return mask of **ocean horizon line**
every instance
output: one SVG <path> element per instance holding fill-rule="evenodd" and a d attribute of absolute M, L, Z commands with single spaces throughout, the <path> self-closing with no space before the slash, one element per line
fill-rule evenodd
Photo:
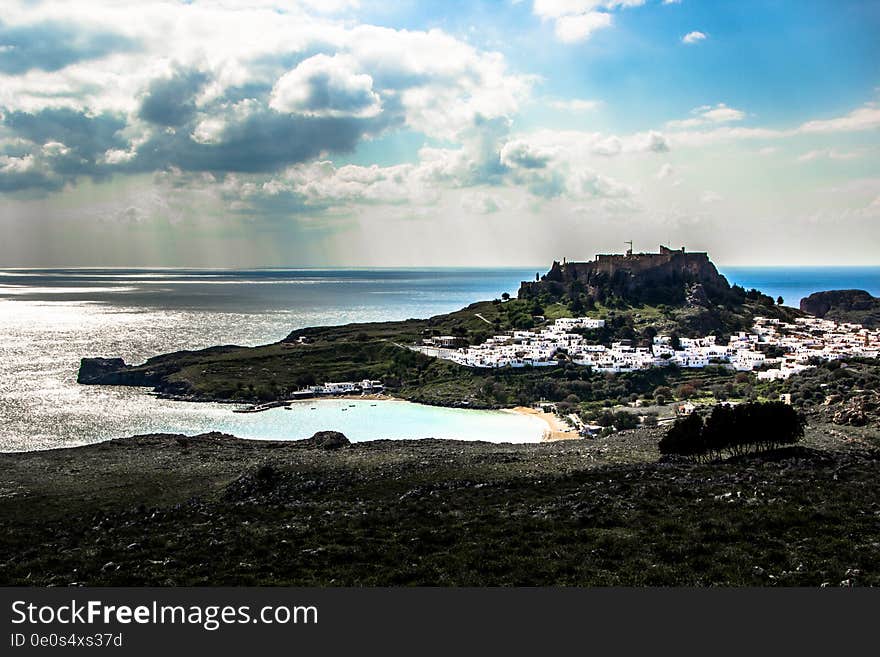
<path fill-rule="evenodd" d="M 247 272 L 251 271 L 270 272 L 288 272 L 311 271 L 317 272 L 348 271 L 460 271 L 541 269 L 548 266 L 544 264 L 506 265 L 443 265 L 421 266 L 396 265 L 380 266 L 348 266 L 344 265 L 308 266 L 252 266 L 230 267 L 186 266 L 82 266 L 45 266 L 23 267 L 0 265 L 0 273 L 4 272 L 89 271 L 186 271 Z M 775 270 L 798 269 L 855 269 L 880 268 L 880 263 L 867 264 L 730 264 L 713 263 L 719 270 L 728 269 L 756 269 Z M 589 262 L 571 260 L 571 262 Z"/>

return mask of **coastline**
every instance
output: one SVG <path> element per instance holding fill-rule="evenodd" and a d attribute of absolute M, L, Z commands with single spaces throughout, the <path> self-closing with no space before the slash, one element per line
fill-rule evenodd
<path fill-rule="evenodd" d="M 555 414 L 529 407 L 519 406 L 513 408 L 501 409 L 506 412 L 535 417 L 543 421 L 549 427 L 545 431 L 542 437 L 542 442 L 549 442 L 561 440 L 571 440 L 580 438 L 580 434 L 557 416 Z"/>

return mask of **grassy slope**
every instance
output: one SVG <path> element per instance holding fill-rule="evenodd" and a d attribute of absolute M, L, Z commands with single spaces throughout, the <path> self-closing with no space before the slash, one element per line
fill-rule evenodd
<path fill-rule="evenodd" d="M 763 585 L 880 584 L 880 534 L 877 523 L 880 467 L 873 433 L 858 443 L 821 428 L 809 430 L 806 445 L 781 456 L 702 465 L 656 463 L 656 433 L 637 431 L 597 440 L 533 445 L 497 445 L 427 440 L 362 443 L 330 453 L 297 445 L 207 437 L 184 440 L 169 436 L 130 439 L 70 450 L 0 455 L 0 580 L 3 584 L 108 585 L 158 584 L 445 585 Z M 268 486 L 256 486 L 251 473 L 264 463 L 273 463 L 279 475 Z"/>

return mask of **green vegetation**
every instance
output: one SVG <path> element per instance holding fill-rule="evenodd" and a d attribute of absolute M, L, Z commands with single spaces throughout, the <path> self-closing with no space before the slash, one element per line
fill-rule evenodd
<path fill-rule="evenodd" d="M 6 493 L 0 500 L 0 583 L 15 585 L 267 585 L 344 586 L 395 585 L 801 586 L 880 585 L 880 544 L 876 515 L 880 489 L 880 463 L 875 452 L 857 451 L 845 441 L 829 442 L 827 431 L 812 431 L 802 446 L 710 464 L 657 463 L 657 434 L 640 430 L 592 440 L 530 445 L 504 445 L 426 440 L 360 443 L 330 452 L 288 442 L 240 441 L 219 437 L 141 437 L 68 450 L 0 455 Z M 255 486 L 268 463 L 277 475 Z"/>
<path fill-rule="evenodd" d="M 455 336 L 461 344 L 477 344 L 502 331 L 535 327 L 573 313 L 568 305 L 550 301 L 512 299 L 477 303 L 459 311 L 423 320 L 353 324 L 336 327 L 314 327 L 294 331 L 283 342 L 254 348 L 221 347 L 195 352 L 180 352 L 152 358 L 142 365 L 125 368 L 125 380 L 109 382 L 155 386 L 161 393 L 205 399 L 268 401 L 286 397 L 305 386 L 328 381 L 380 379 L 392 393 L 403 398 L 431 404 L 494 407 L 530 403 L 543 399 L 560 402 L 574 394 L 578 410 L 589 416 L 598 406 L 628 403 L 640 399 L 653 399 L 658 386 L 671 389 L 656 400 L 663 403 L 678 399 L 707 394 L 717 399 L 752 396 L 752 385 L 739 383 L 722 367 L 684 373 L 672 367 L 621 375 L 598 374 L 561 360 L 557 367 L 489 370 L 477 370 L 430 358 L 407 349 L 422 340 L 445 335 Z M 695 334 L 704 310 L 642 306 L 623 311 L 598 305 L 590 314 L 606 318 L 605 328 L 585 331 L 589 338 L 603 344 L 624 338 L 646 345 L 660 330 L 685 335 Z M 732 326 L 751 322 L 745 312 Z"/>
<path fill-rule="evenodd" d="M 716 405 L 705 422 L 700 414 L 694 413 L 676 421 L 659 443 L 660 454 L 683 456 L 699 460 L 703 458 L 716 459 L 726 455 L 739 455 L 751 451 L 765 451 L 796 443 L 803 437 L 805 421 L 791 406 L 781 402 L 750 403 L 734 406 Z"/>

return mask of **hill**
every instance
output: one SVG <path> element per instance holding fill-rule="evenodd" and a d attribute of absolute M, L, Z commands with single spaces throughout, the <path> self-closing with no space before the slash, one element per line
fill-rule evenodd
<path fill-rule="evenodd" d="M 116 358 L 83 358 L 77 381 L 87 384 L 150 386 L 162 394 L 200 400 L 269 401 L 288 398 L 291 393 L 306 386 L 329 381 L 381 380 L 388 390 L 401 398 L 431 404 L 488 408 L 531 403 L 543 398 L 559 402 L 573 394 L 586 401 L 618 400 L 647 393 L 677 377 L 678 372 L 649 372 L 620 377 L 613 386 L 600 375 L 570 364 L 517 371 L 480 370 L 429 357 L 407 348 L 431 337 L 448 336 L 459 345 L 478 344 L 501 332 L 536 328 L 562 317 L 587 315 L 605 320 L 605 326 L 589 337 L 599 343 L 626 340 L 648 345 L 656 333 L 693 337 L 715 334 L 723 340 L 730 334 L 749 329 L 758 315 L 789 320 L 800 311 L 775 305 L 765 294 L 729 286 L 706 255 L 667 251 L 660 254 L 612 256 L 594 268 L 592 263 L 555 264 L 541 285 L 523 284 L 519 299 L 480 301 L 460 310 L 431 318 L 298 329 L 278 343 L 256 347 L 223 346 L 156 356 L 139 365 L 129 365 Z M 569 291 L 583 278 L 590 308 L 582 307 Z M 655 305 L 643 300 L 649 297 L 666 301 Z"/>
<path fill-rule="evenodd" d="M 630 250 L 625 254 L 600 254 L 590 262 L 554 262 L 549 272 L 533 282 L 524 282 L 519 291 L 519 298 L 546 298 L 558 301 L 566 300 L 574 304 L 592 304 L 618 300 L 631 304 L 699 305 L 704 306 L 732 303 L 741 303 L 745 300 L 744 291 L 734 290 L 718 271 L 705 252 L 686 253 L 684 248 L 673 250 L 661 245 L 658 253 L 634 253 Z"/>
<path fill-rule="evenodd" d="M 705 465 L 657 460 L 658 430 L 636 430 L 592 440 L 520 445 L 430 440 L 372 441 L 331 450 L 317 449 L 312 441 L 252 441 L 215 434 L 142 436 L 71 449 L 0 455 L 5 490 L 0 499 L 0 582 L 7 586 L 258 585 L 335 586 L 433 585 L 438 586 L 558 585 L 579 586 L 807 586 L 880 584 L 876 512 L 880 481 L 876 443 L 856 444 L 821 427 L 809 429 L 803 447 Z"/>
<path fill-rule="evenodd" d="M 852 289 L 848 290 L 833 290 L 814 293 L 800 301 L 800 307 L 801 311 L 823 318 L 839 322 L 861 324 L 868 328 L 880 326 L 880 298 L 874 297 L 866 291 Z"/>

